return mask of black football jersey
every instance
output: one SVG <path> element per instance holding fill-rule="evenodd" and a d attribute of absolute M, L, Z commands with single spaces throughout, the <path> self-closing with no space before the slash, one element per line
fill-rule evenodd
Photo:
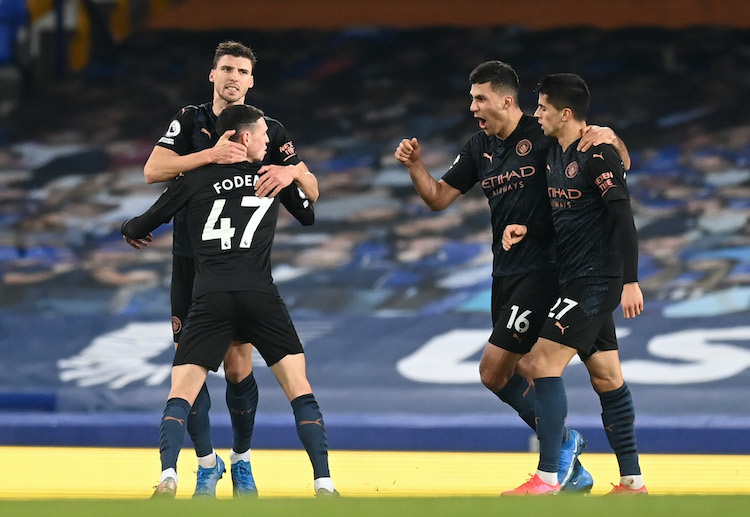
<path fill-rule="evenodd" d="M 170 123 L 169 127 L 162 137 L 157 141 L 156 145 L 172 150 L 181 156 L 206 149 L 214 146 L 221 135 L 215 135 L 215 127 L 217 116 L 213 113 L 212 102 L 196 106 L 192 105 L 182 108 Z M 294 165 L 300 162 L 293 143 L 284 126 L 278 121 L 269 117 L 265 117 L 268 127 L 269 142 L 266 155 L 260 164 Z M 173 254 L 192 257 L 192 248 L 186 227 L 185 212 L 179 212 L 174 216 L 173 235 Z"/>
<path fill-rule="evenodd" d="M 516 128 L 506 140 L 487 135 L 482 131 L 476 133 L 467 143 L 452 166 L 442 178 L 445 182 L 464 193 L 479 182 L 489 202 L 493 235 L 493 273 L 495 277 L 519 274 L 536 270 L 554 268 L 551 212 L 547 196 L 545 170 L 546 166 L 546 156 L 552 141 L 544 135 L 537 121 L 532 117 L 524 115 Z M 502 247 L 502 234 L 507 224 L 522 224 L 539 228 L 549 228 L 549 238 L 526 238 L 506 252 Z"/>
<path fill-rule="evenodd" d="M 547 177 L 549 198 L 552 210 L 555 233 L 556 254 L 560 279 L 563 283 L 576 278 L 586 276 L 622 276 L 622 261 L 616 241 L 613 222 L 607 211 L 606 204 L 615 200 L 629 199 L 624 170 L 619 156 L 611 145 L 603 144 L 582 152 L 576 150 L 577 142 L 573 142 L 564 153 L 560 145 L 554 145 L 549 151 Z"/>
<path fill-rule="evenodd" d="M 126 222 L 122 228 L 123 234 L 134 239 L 142 238 L 160 225 L 166 223 L 180 210 L 185 211 L 188 235 L 193 245 L 196 268 L 193 297 L 209 292 L 252 291 L 273 292 L 270 259 L 271 248 L 274 237 L 280 202 L 305 214 L 310 203 L 295 185 L 287 186 L 278 196 L 262 198 L 256 196 L 254 186 L 258 179 L 259 163 L 244 162 L 230 165 L 209 165 L 196 169 L 194 174 L 184 174 L 175 178 L 147 212 Z M 302 223 L 312 224 L 312 219 Z"/>

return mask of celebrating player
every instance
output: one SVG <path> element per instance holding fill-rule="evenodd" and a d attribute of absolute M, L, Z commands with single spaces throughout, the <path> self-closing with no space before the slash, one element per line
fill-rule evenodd
<path fill-rule="evenodd" d="M 583 79 L 573 74 L 553 74 L 542 79 L 538 86 L 538 106 L 535 114 L 545 135 L 558 139 L 547 157 L 547 179 L 555 236 L 555 248 L 559 274 L 560 292 L 543 325 L 537 342 L 526 357 L 536 391 L 537 436 L 540 442 L 540 458 L 537 471 L 530 480 L 504 495 L 541 495 L 557 493 L 561 489 L 557 473 L 557 463 L 567 412 L 567 398 L 561 374 L 570 361 L 577 353 L 589 371 L 591 383 L 600 398 L 603 424 L 610 444 L 618 460 L 621 477 L 611 494 L 646 494 L 647 490 L 642 480 L 635 435 L 635 411 L 632 398 L 622 374 L 612 313 L 621 302 L 625 318 L 637 317 L 643 309 L 643 298 L 637 279 L 638 255 L 637 237 L 623 168 L 618 154 L 610 144 L 600 144 L 583 151 L 576 149 L 586 127 L 586 116 L 589 104 L 589 90 Z M 509 225 L 503 232 L 503 249 L 513 249 L 520 243 L 533 240 L 537 230 L 527 225 Z"/>
<path fill-rule="evenodd" d="M 208 164 L 229 164 L 246 160 L 246 151 L 239 143 L 228 140 L 232 133 L 222 134 L 215 130 L 216 117 L 228 106 L 244 104 L 247 91 L 254 86 L 255 53 L 239 42 L 227 41 L 217 45 L 209 78 L 213 86 L 213 101 L 196 106 L 187 106 L 181 109 L 157 143 L 144 167 L 144 173 L 147 183 L 170 181 L 180 174 Z M 258 495 L 250 461 L 252 436 L 258 400 L 258 389 L 252 370 L 252 345 L 235 343 L 224 358 L 224 372 L 227 383 L 226 402 L 230 413 L 233 436 L 232 448 L 230 452 L 231 472 L 235 497 Z M 276 120 L 266 117 L 269 139 L 268 151 L 262 162 L 260 181 L 256 187 L 259 196 L 273 196 L 299 176 L 310 172 L 297 155 L 292 141 L 285 128 Z M 171 291 L 172 319 L 175 346 L 177 347 L 191 301 L 195 269 L 192 246 L 187 234 L 184 210 L 175 215 L 173 227 L 173 261 Z M 194 402 L 188 428 L 199 462 L 195 496 L 215 496 L 216 485 L 225 470 L 223 461 L 215 454 L 210 432 L 209 410 L 211 403 L 208 391 L 204 385 Z M 137 248 L 148 244 L 148 239 L 132 243 Z"/>
<path fill-rule="evenodd" d="M 482 355 L 479 367 L 481 382 L 501 400 L 511 406 L 531 429 L 535 429 L 535 391 L 525 377 L 522 358 L 536 341 L 539 330 L 556 296 L 557 274 L 553 257 L 552 226 L 545 174 L 545 158 L 552 141 L 544 135 L 534 118 L 523 113 L 518 102 L 519 81 L 512 67 L 500 61 L 488 61 L 477 66 L 469 76 L 471 101 L 470 108 L 481 129 L 466 144 L 449 170 L 437 182 L 427 170 L 421 156 L 422 150 L 416 138 L 401 140 L 394 156 L 407 167 L 417 192 L 432 210 L 443 210 L 479 182 L 488 200 L 493 234 L 493 273 L 491 309 L 494 328 Z M 593 483 L 590 476 L 577 459 L 586 442 L 576 430 L 566 430 L 559 456 L 558 472 L 560 485 L 570 490 L 590 490 Z M 507 252 L 502 247 L 502 231 L 510 223 L 521 223 L 537 229 L 537 238 L 526 240 Z M 617 144 L 621 154 L 628 160 L 627 149 L 610 129 L 591 126 L 580 144 L 584 147 L 604 141 Z"/>
<path fill-rule="evenodd" d="M 310 173 L 303 174 L 273 197 L 259 195 L 262 173 L 261 161 L 266 154 L 268 125 L 261 111 L 250 106 L 236 105 L 224 108 L 216 123 L 218 132 L 233 131 L 232 140 L 245 148 L 247 161 L 224 165 L 209 165 L 174 179 L 161 196 L 147 212 L 124 223 L 121 230 L 127 240 L 142 240 L 161 224 L 167 223 L 183 206 L 189 238 L 193 245 L 196 270 L 192 302 L 173 364 L 171 389 L 160 426 L 161 481 L 153 495 L 157 497 L 174 497 L 177 489 L 176 463 L 183 441 L 191 407 L 205 381 L 208 370 L 217 371 L 233 339 L 254 344 L 278 380 L 293 409 L 298 435 L 308 453 L 313 467 L 315 491 L 317 495 L 337 495 L 330 477 L 325 427 L 320 410 L 306 376 L 304 351 L 285 306 L 271 277 L 270 255 L 280 202 L 296 211 L 304 224 L 312 224 L 310 205 L 318 196 L 317 179 Z"/>

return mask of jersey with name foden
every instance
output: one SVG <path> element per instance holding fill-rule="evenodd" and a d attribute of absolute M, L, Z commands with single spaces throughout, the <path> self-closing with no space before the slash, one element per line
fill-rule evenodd
<path fill-rule="evenodd" d="M 172 150 L 181 156 L 201 151 L 214 146 L 221 135 L 216 135 L 215 128 L 217 117 L 214 113 L 212 102 L 196 105 L 190 105 L 183 108 L 173 119 L 164 135 L 159 139 L 156 145 Z M 284 126 L 277 120 L 269 117 L 265 117 L 268 127 L 268 150 L 261 164 L 294 165 L 298 164 L 300 160 L 291 139 Z M 173 254 L 181 256 L 192 257 L 193 253 L 186 226 L 185 212 L 181 211 L 175 214 L 173 228 Z"/>
<path fill-rule="evenodd" d="M 288 197 L 287 202 L 302 206 L 310 203 L 294 185 L 290 185 L 274 198 L 258 198 L 254 186 L 259 177 L 257 172 L 261 164 L 244 162 L 230 165 L 208 165 L 195 170 L 196 174 L 185 174 L 173 179 L 160 197 L 146 213 L 123 224 L 123 234 L 133 238 L 139 238 L 168 221 L 182 208 L 186 213 L 187 227 L 194 251 L 196 270 L 193 298 L 209 292 L 254 291 L 274 292 L 270 258 L 281 198 Z"/>

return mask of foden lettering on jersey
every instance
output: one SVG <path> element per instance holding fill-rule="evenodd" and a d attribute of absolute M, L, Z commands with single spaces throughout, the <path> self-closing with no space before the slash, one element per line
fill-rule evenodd
<path fill-rule="evenodd" d="M 227 178 L 213 184 L 213 187 L 217 194 L 219 194 L 223 191 L 227 191 L 245 186 L 254 186 L 257 181 L 258 181 L 259 175 L 255 174 L 250 174 L 242 176 L 234 176 L 231 178 Z"/>

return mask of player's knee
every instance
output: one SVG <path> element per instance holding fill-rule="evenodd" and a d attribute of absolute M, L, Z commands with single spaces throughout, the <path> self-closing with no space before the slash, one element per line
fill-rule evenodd
<path fill-rule="evenodd" d="M 534 378 L 531 376 L 530 363 L 530 359 L 528 359 L 528 355 L 524 355 L 518 362 L 515 366 L 515 373 L 525 378 Z"/>
<path fill-rule="evenodd" d="M 228 360 L 225 357 L 224 368 L 226 381 L 233 383 L 238 383 L 245 379 L 252 371 L 252 365 L 251 360 L 244 364 L 244 362 Z"/>
<path fill-rule="evenodd" d="M 502 389 L 507 383 L 509 379 L 509 376 L 495 373 L 497 372 L 481 371 L 480 369 L 480 377 L 482 384 L 492 392 L 496 392 Z"/>
<path fill-rule="evenodd" d="M 517 372 L 522 376 L 530 380 L 543 377 L 550 376 L 548 373 L 549 366 L 543 357 L 538 357 L 532 354 L 527 354 L 517 366 Z"/>
<path fill-rule="evenodd" d="M 604 393 L 616 390 L 624 383 L 622 376 L 614 373 L 610 375 L 591 375 L 590 379 L 593 389 L 598 393 Z"/>
<path fill-rule="evenodd" d="M 229 382 L 238 383 L 245 379 L 252 371 L 252 347 L 248 345 L 233 345 L 227 352 L 224 358 L 224 365 L 225 377 Z"/>

